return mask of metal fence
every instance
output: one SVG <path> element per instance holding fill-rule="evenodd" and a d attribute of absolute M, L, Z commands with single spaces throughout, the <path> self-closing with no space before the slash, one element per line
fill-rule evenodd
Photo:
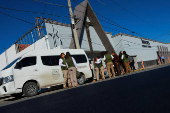
<path fill-rule="evenodd" d="M 16 53 L 18 53 L 28 47 L 34 43 L 38 40 L 42 38 L 46 35 L 46 31 L 45 27 L 44 23 L 45 24 L 43 20 L 42 22 L 41 22 L 37 24 L 26 33 L 20 38 L 15 42 L 16 49 Z"/>

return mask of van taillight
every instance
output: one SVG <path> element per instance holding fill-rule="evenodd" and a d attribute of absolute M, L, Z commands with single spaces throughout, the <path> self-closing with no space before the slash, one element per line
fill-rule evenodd
<path fill-rule="evenodd" d="M 91 69 L 91 65 L 89 63 L 90 71 Z"/>

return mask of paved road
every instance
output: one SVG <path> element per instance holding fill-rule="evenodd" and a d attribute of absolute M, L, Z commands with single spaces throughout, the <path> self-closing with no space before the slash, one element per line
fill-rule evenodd
<path fill-rule="evenodd" d="M 1 107 L 0 108 L 0 113 L 36 113 L 34 112 L 43 113 L 89 113 L 93 112 L 98 113 L 96 112 L 105 113 L 170 113 L 170 73 L 169 75 L 170 70 L 170 66 L 166 66 L 158 69 L 137 73 L 114 79 L 110 79 L 92 84 L 83 86 L 62 91 L 44 96 L 42 96 L 23 101 L 13 104 Z"/>

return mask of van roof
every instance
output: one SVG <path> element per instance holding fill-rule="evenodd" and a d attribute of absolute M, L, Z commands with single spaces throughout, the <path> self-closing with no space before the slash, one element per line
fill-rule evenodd
<path fill-rule="evenodd" d="M 30 56 L 35 55 L 35 56 L 40 55 L 60 55 L 61 53 L 65 53 L 66 55 L 66 52 L 70 52 L 71 56 L 73 54 L 85 54 L 85 51 L 82 49 L 50 49 L 46 50 L 33 50 L 29 52 L 25 53 L 27 54 L 22 55 L 22 57 Z"/>

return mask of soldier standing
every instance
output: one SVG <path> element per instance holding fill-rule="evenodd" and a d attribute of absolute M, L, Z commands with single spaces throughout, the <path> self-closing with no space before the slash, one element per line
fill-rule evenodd
<path fill-rule="evenodd" d="M 64 81 L 63 88 L 65 89 L 69 88 L 66 86 L 67 81 L 70 88 L 71 87 L 72 87 L 70 80 L 70 76 L 68 74 L 68 66 L 65 59 L 65 54 L 63 53 L 61 53 L 61 58 L 59 60 L 59 65 L 61 66 L 62 72 L 64 75 Z"/>
<path fill-rule="evenodd" d="M 97 58 L 94 58 L 94 63 L 93 61 L 94 67 L 94 73 L 97 80 L 98 82 L 99 80 L 99 68 L 96 62 L 97 62 Z"/>
<path fill-rule="evenodd" d="M 77 82 L 76 72 L 77 68 L 77 64 L 74 58 L 72 57 L 71 56 L 69 52 L 67 52 L 66 55 L 66 61 L 68 65 L 68 72 L 70 76 L 71 80 L 71 83 L 73 87 L 79 86 Z"/>
<path fill-rule="evenodd" d="M 101 60 L 100 56 L 96 57 L 98 58 L 97 61 L 98 64 L 100 69 L 100 74 L 102 78 L 103 81 L 105 79 L 104 72 L 104 68 L 102 62 L 102 58 Z"/>
<path fill-rule="evenodd" d="M 106 51 L 106 54 L 104 56 L 104 60 L 106 63 L 107 69 L 109 76 L 109 78 L 114 77 L 115 77 L 115 73 L 113 68 L 113 64 L 112 61 L 114 57 Z M 112 72 L 111 74 L 110 70 L 111 68 Z M 112 77 L 112 75 L 113 75 L 113 76 Z"/>

